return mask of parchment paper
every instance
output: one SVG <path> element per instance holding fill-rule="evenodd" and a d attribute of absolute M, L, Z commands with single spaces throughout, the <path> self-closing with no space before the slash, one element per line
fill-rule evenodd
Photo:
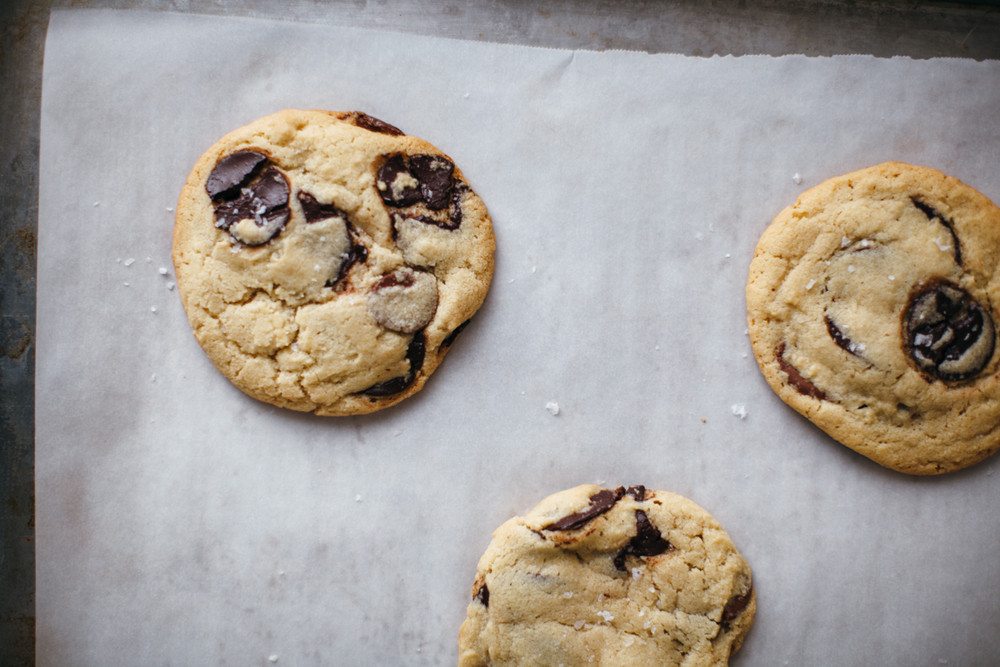
<path fill-rule="evenodd" d="M 945 60 L 780 57 L 698 58 L 615 52 L 569 52 L 268 21 L 109 11 L 54 11 L 44 64 L 38 276 L 37 459 L 37 652 L 39 665 L 452 665 L 477 562 L 495 527 L 552 492 L 581 483 L 635 484 L 682 493 L 720 519 L 754 569 L 759 611 L 737 665 L 986 665 L 1000 657 L 1000 492 L 997 457 L 947 478 L 912 478 L 885 470 L 829 439 L 780 402 L 758 374 L 745 332 L 744 283 L 754 244 L 770 219 L 807 187 L 841 173 L 891 159 L 935 166 L 1000 200 L 1000 63 Z M 326 419 L 279 410 L 245 397 L 214 370 L 193 338 L 177 295 L 170 260 L 173 206 L 195 159 L 226 131 L 285 107 L 365 111 L 432 142 L 453 157 L 491 210 L 498 238 L 497 271 L 487 303 L 420 395 L 371 417 Z"/>

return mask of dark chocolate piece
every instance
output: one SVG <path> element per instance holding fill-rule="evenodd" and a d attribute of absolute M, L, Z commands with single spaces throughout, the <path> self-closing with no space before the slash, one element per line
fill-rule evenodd
<path fill-rule="evenodd" d="M 442 156 L 418 155 L 410 159 L 410 171 L 420 184 L 420 191 L 422 198 L 429 208 L 433 210 L 439 210 L 448 206 L 452 188 L 452 176 L 454 169 L 454 164 Z"/>
<path fill-rule="evenodd" d="M 962 256 L 960 243 L 952 222 L 931 206 L 920 200 L 915 197 L 911 197 L 911 202 L 932 221 L 936 220 L 946 228 L 951 236 L 953 242 L 952 247 L 956 263 L 961 266 L 962 264 Z"/>
<path fill-rule="evenodd" d="M 394 183 L 401 174 L 413 177 L 410 172 L 404 156 L 399 153 L 388 158 L 378 171 L 377 180 L 380 196 L 386 204 L 396 207 L 408 207 L 421 201 L 422 196 L 419 183 L 415 186 L 409 185 L 399 189 L 394 188 Z"/>
<path fill-rule="evenodd" d="M 235 239 L 247 245 L 263 245 L 283 229 L 290 216 L 288 205 L 290 190 L 287 178 L 276 168 L 270 165 L 260 175 L 240 189 L 237 198 L 222 201 L 216 205 L 215 215 L 217 227 L 229 231 Z M 264 232 L 258 237 L 250 238 L 239 233 L 233 226 L 241 220 L 251 220 Z"/>
<path fill-rule="evenodd" d="M 810 381 L 801 375 L 797 369 L 785 360 L 783 356 L 786 346 L 785 342 L 780 342 L 775 351 L 775 356 L 780 368 L 788 377 L 788 383 L 801 394 L 822 400 L 826 400 L 826 394 Z"/>
<path fill-rule="evenodd" d="M 721 619 L 723 623 L 728 623 L 735 619 L 747 606 L 752 596 L 752 585 L 748 590 L 741 595 L 735 596 L 728 601 L 723 611 Z"/>
<path fill-rule="evenodd" d="M 385 204 L 398 208 L 404 208 L 423 202 L 430 211 L 438 211 L 449 207 L 455 200 L 455 185 L 453 181 L 454 164 L 444 156 L 434 155 L 419 155 L 408 157 L 397 153 L 387 158 L 378 171 L 377 182 L 380 195 Z M 453 228 L 455 212 L 451 211 L 448 221 L 424 220 L 445 228 Z M 417 184 L 395 188 L 394 184 L 401 175 L 411 177 Z"/>
<path fill-rule="evenodd" d="M 829 316 L 824 316 L 824 320 L 826 324 L 829 335 L 837 345 L 854 356 L 860 356 L 857 352 L 857 345 L 848 337 L 842 331 Z"/>
<path fill-rule="evenodd" d="M 486 584 L 484 582 L 473 596 L 473 599 L 480 602 L 485 607 L 489 607 L 489 591 Z"/>
<path fill-rule="evenodd" d="M 947 382 L 959 382 L 976 376 L 986 367 L 993 355 L 996 342 L 995 326 L 991 315 L 964 289 L 944 279 L 936 279 L 917 285 L 912 291 L 902 318 L 902 330 L 905 353 L 925 376 Z"/>
<path fill-rule="evenodd" d="M 632 496 L 635 500 L 640 502 L 645 499 L 645 494 L 646 490 L 643 485 L 634 485 L 629 487 L 625 490 L 625 494 Z"/>
<path fill-rule="evenodd" d="M 241 186 L 250 180 L 259 167 L 267 160 L 267 155 L 257 151 L 246 150 L 233 153 L 221 159 L 209 175 L 206 184 L 206 191 L 213 200 L 232 197 Z"/>
<path fill-rule="evenodd" d="M 312 223 L 331 218 L 342 218 L 347 219 L 346 214 L 335 206 L 331 204 L 321 204 L 310 194 L 304 191 L 300 191 L 297 197 L 303 212 L 306 223 Z"/>
<path fill-rule="evenodd" d="M 644 557 L 659 555 L 674 548 L 650 522 L 645 512 L 637 509 L 635 513 L 637 530 L 636 536 L 614 557 L 613 562 L 616 568 L 621 571 L 625 571 L 626 558 L 630 555 Z"/>
<path fill-rule="evenodd" d="M 350 122 L 356 126 L 374 132 L 397 136 L 404 135 L 403 131 L 396 127 L 379 119 L 359 111 L 354 111 L 341 114 L 339 117 Z"/>
<path fill-rule="evenodd" d="M 624 494 L 624 488 L 619 486 L 616 490 L 602 489 L 590 497 L 590 504 L 582 510 L 543 527 L 542 530 L 553 531 L 565 531 L 578 529 L 593 519 L 611 509 Z"/>
<path fill-rule="evenodd" d="M 417 332 L 413 337 L 407 350 L 406 357 L 410 364 L 410 369 L 407 374 L 377 384 L 359 393 L 374 397 L 381 397 L 393 395 L 402 392 L 412 384 L 424 361 L 426 350 L 426 341 L 423 332 Z"/>

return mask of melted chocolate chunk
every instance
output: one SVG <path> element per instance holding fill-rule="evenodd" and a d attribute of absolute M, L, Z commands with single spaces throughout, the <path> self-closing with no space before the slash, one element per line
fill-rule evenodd
<path fill-rule="evenodd" d="M 637 501 L 642 502 L 645 498 L 645 494 L 646 490 L 643 485 L 635 485 L 628 487 L 625 491 L 625 495 L 630 495 Z"/>
<path fill-rule="evenodd" d="M 480 602 L 483 606 L 488 607 L 489 605 L 489 591 L 485 582 L 476 592 L 473 597 L 473 599 Z"/>
<path fill-rule="evenodd" d="M 342 120 L 346 120 L 358 127 L 374 132 L 397 136 L 405 134 L 400 129 L 379 119 L 362 112 L 355 111 L 344 113 L 339 116 Z"/>
<path fill-rule="evenodd" d="M 288 205 L 290 190 L 286 177 L 275 167 L 269 166 L 256 177 L 245 183 L 235 194 L 235 198 L 222 200 L 216 204 L 215 212 L 216 226 L 230 232 L 234 239 L 251 246 L 261 245 L 267 242 L 283 229 L 290 216 Z"/>
<path fill-rule="evenodd" d="M 387 159 L 378 172 L 377 182 L 381 198 L 386 204 L 396 207 L 408 207 L 421 201 L 422 197 L 419 181 L 410 172 L 404 156 L 400 154 L 396 154 Z"/>
<path fill-rule="evenodd" d="M 578 529 L 593 519 L 610 510 L 625 493 L 622 486 L 614 490 L 602 489 L 590 497 L 590 504 L 582 510 L 558 520 L 541 528 L 547 531 L 566 531 Z"/>
<path fill-rule="evenodd" d="M 826 324 L 829 335 L 837 345 L 854 356 L 860 356 L 857 352 L 858 345 L 848 338 L 829 316 L 824 316 L 824 320 Z"/>
<path fill-rule="evenodd" d="M 206 184 L 206 191 L 213 200 L 229 198 L 235 195 L 240 186 L 249 181 L 261 165 L 267 160 L 267 156 L 261 152 L 245 150 L 233 153 L 220 160 L 208 177 Z"/>
<path fill-rule="evenodd" d="M 433 210 L 439 210 L 448 206 L 452 190 L 452 175 L 455 167 L 448 159 L 439 156 L 420 155 L 410 158 L 410 170 L 420 184 L 420 191 L 422 198 L 429 208 Z"/>
<path fill-rule="evenodd" d="M 347 218 L 346 214 L 335 206 L 331 204 L 321 204 L 310 194 L 301 190 L 297 197 L 303 212 L 306 223 L 312 223 L 331 218 Z"/>
<path fill-rule="evenodd" d="M 408 157 L 401 154 L 396 154 L 388 158 L 379 169 L 377 176 L 377 183 L 381 198 L 388 205 L 399 208 L 407 207 L 423 202 L 431 211 L 446 209 L 454 199 L 455 186 L 453 182 L 454 164 L 444 156 L 432 155 L 419 155 Z"/>
<path fill-rule="evenodd" d="M 911 202 L 932 221 L 936 220 L 944 226 L 948 231 L 953 241 L 952 246 L 955 260 L 958 265 L 962 265 L 962 255 L 959 240 L 954 229 L 953 223 L 931 206 L 923 202 L 915 197 L 911 197 Z"/>
<path fill-rule="evenodd" d="M 785 360 L 783 356 L 786 346 L 785 342 L 780 342 L 775 351 L 775 356 L 780 368 L 788 377 L 788 383 L 801 394 L 822 400 L 826 400 L 826 394 L 810 381 L 801 375 L 797 369 Z"/>
<path fill-rule="evenodd" d="M 970 294 L 956 284 L 941 279 L 921 284 L 914 288 L 902 318 L 904 348 L 908 356 L 925 376 L 947 382 L 957 382 L 977 376 L 992 358 L 996 342 L 996 334 L 992 317 Z"/>
<path fill-rule="evenodd" d="M 722 622 L 727 624 L 736 618 L 747 606 L 751 598 L 752 592 L 752 587 L 749 587 L 745 593 L 735 596 L 728 601 L 722 613 Z"/>
<path fill-rule="evenodd" d="M 424 361 L 426 350 L 426 341 L 423 332 L 417 332 L 411 341 L 407 350 L 406 357 L 410 364 L 410 369 L 407 374 L 377 384 L 359 393 L 374 397 L 381 397 L 393 395 L 402 392 L 412 384 Z"/>
<path fill-rule="evenodd" d="M 625 563 L 628 556 L 647 557 L 659 555 L 673 549 L 672 545 L 667 541 L 649 520 L 645 512 L 637 509 L 635 513 L 637 530 L 636 536 L 614 557 L 613 562 L 618 571 L 626 571 Z"/>

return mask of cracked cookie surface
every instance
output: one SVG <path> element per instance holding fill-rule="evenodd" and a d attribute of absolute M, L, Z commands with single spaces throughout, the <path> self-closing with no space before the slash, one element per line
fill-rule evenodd
<path fill-rule="evenodd" d="M 803 193 L 795 204 L 781 212 L 762 235 L 751 263 L 746 291 L 750 340 L 761 372 L 779 397 L 838 441 L 882 465 L 901 472 L 924 475 L 954 471 L 976 463 L 1000 448 L 1000 356 L 997 352 L 997 326 L 1000 302 L 1000 209 L 975 189 L 934 169 L 893 161 L 833 178 Z"/>
<path fill-rule="evenodd" d="M 282 407 L 325 415 L 363 414 L 388 407 L 419 391 L 442 360 L 456 336 L 483 303 L 493 275 L 495 239 L 488 211 L 450 158 L 431 145 L 365 113 L 287 110 L 259 119 L 224 136 L 197 161 L 180 195 L 174 228 L 173 257 L 181 299 L 197 340 L 215 366 L 236 386 L 254 398 Z"/>
<path fill-rule="evenodd" d="M 750 568 L 719 523 L 696 503 L 676 494 L 635 486 L 606 489 L 593 485 L 583 485 L 548 496 L 526 515 L 512 518 L 499 527 L 478 565 L 467 617 L 459 630 L 459 667 L 590 665 L 618 666 L 673 665 L 687 667 L 728 664 L 729 656 L 739 648 L 753 621 L 756 603 Z"/>

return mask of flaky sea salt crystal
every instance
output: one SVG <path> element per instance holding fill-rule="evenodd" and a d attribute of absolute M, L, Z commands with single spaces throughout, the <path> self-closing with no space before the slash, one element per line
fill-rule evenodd
<path fill-rule="evenodd" d="M 574 593 L 571 591 L 566 591 L 562 593 L 562 597 L 565 599 L 569 599 L 573 597 Z"/>
<path fill-rule="evenodd" d="M 577 630 L 581 629 L 584 625 L 586 623 L 582 620 L 578 620 L 573 623 L 575 629 Z"/>
<path fill-rule="evenodd" d="M 360 494 L 356 494 L 355 498 L 354 499 L 356 503 L 360 503 L 362 501 L 362 497 Z"/>
<path fill-rule="evenodd" d="M 172 282 L 168 283 L 167 284 L 167 289 L 171 291 L 175 288 L 175 284 Z"/>
<path fill-rule="evenodd" d="M 793 182 L 798 185 L 802 183 L 802 178 L 801 176 L 797 171 L 792 177 Z"/>
<path fill-rule="evenodd" d="M 852 265 L 848 265 L 847 270 L 849 273 L 853 273 L 855 271 L 855 267 Z"/>
<path fill-rule="evenodd" d="M 634 579 L 638 579 L 642 577 L 642 571 L 640 568 L 636 567 L 637 568 L 632 568 L 631 572 L 632 576 Z"/>
<path fill-rule="evenodd" d="M 156 314 L 158 312 L 156 306 L 151 306 L 150 311 L 154 314 Z"/>
<path fill-rule="evenodd" d="M 733 415 L 738 417 L 741 419 L 745 419 L 748 413 L 747 409 L 745 405 L 741 403 L 736 403 L 731 406 L 731 411 Z"/>
<path fill-rule="evenodd" d="M 841 241 L 840 248 L 844 248 L 848 247 L 851 243 L 850 239 L 848 237 L 844 236 Z"/>
<path fill-rule="evenodd" d="M 273 654 L 268 657 L 269 662 L 273 663 L 277 663 L 279 658 L 276 654 Z"/>
<path fill-rule="evenodd" d="M 808 283 L 806 284 L 805 289 L 807 291 L 811 290 L 811 289 L 816 283 L 815 279 L 810 279 Z"/>
<path fill-rule="evenodd" d="M 559 404 L 553 401 L 549 401 L 551 402 L 546 403 L 545 408 L 551 415 L 555 416 L 560 413 L 560 409 Z"/>
<path fill-rule="evenodd" d="M 133 258 L 129 258 L 124 261 L 124 265 L 127 267 L 131 266 L 135 261 L 135 259 Z"/>
<path fill-rule="evenodd" d="M 158 271 L 160 275 L 167 275 L 169 270 L 165 267 L 159 267 Z"/>
<path fill-rule="evenodd" d="M 614 619 L 614 615 L 610 612 L 606 611 L 600 611 L 596 614 L 602 617 L 604 621 L 610 623 Z"/>

